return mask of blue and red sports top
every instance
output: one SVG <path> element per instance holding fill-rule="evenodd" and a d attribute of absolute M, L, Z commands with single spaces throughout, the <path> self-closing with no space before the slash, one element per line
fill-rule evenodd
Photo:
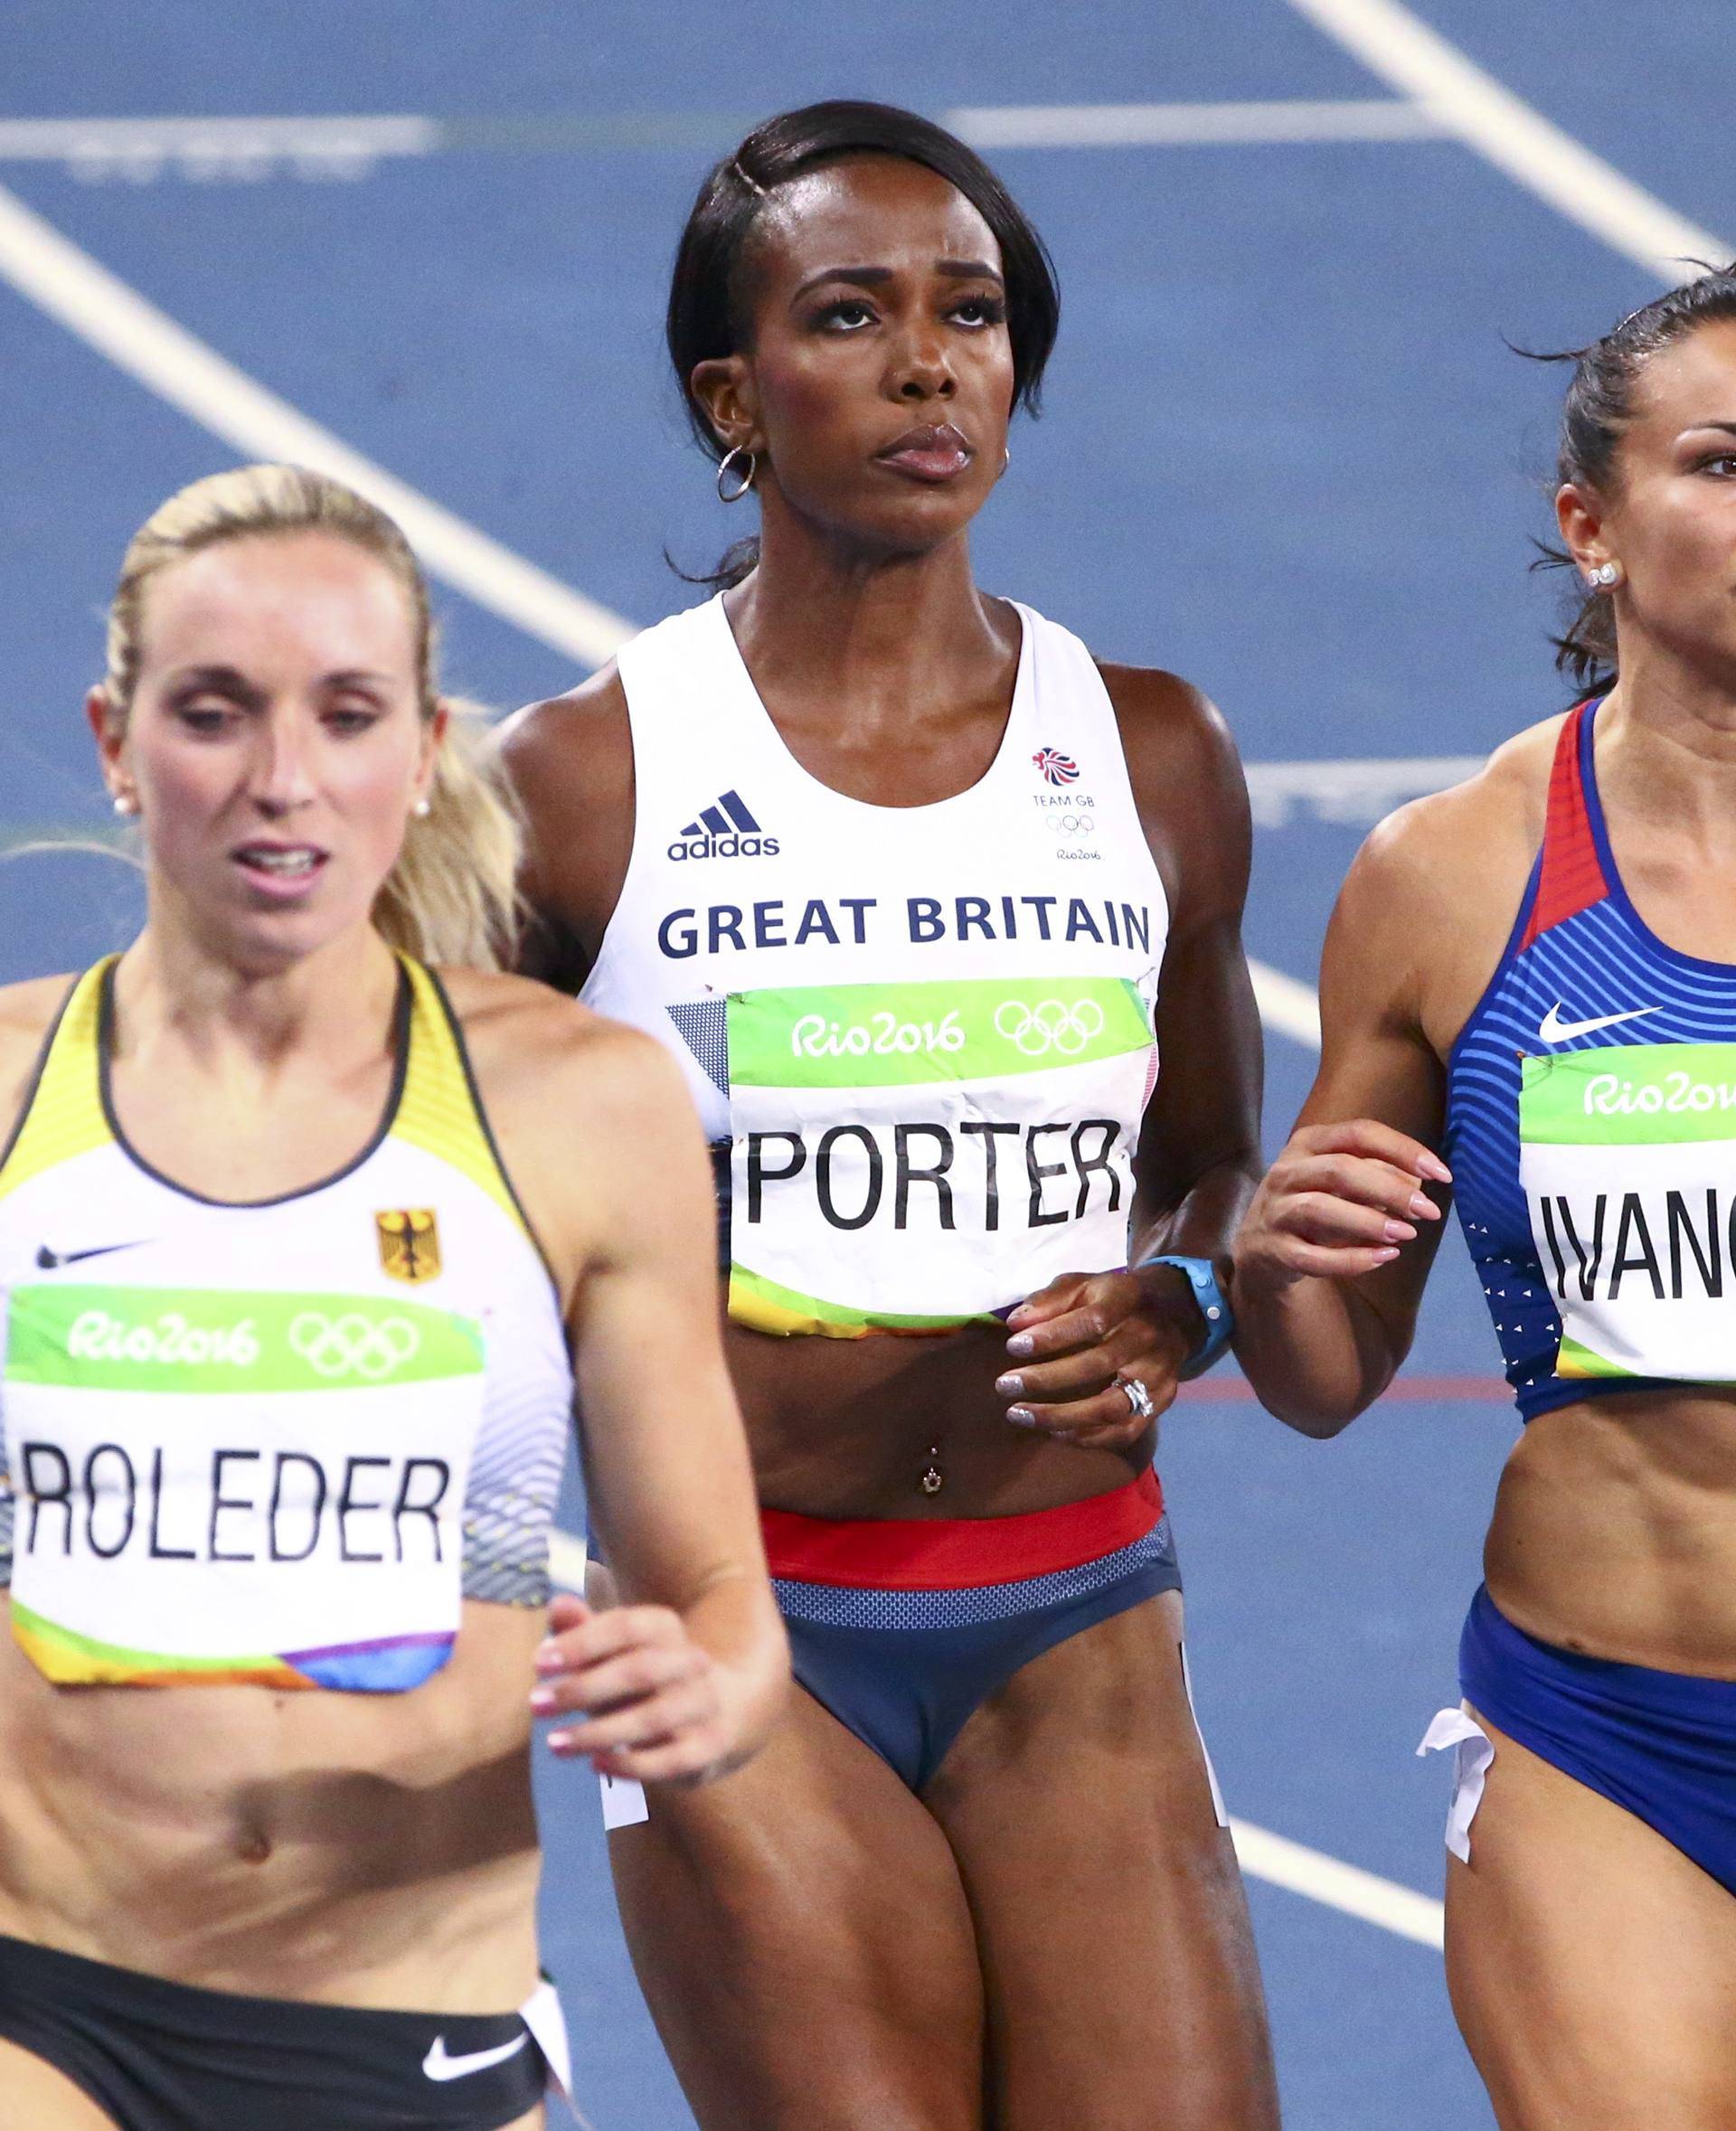
<path fill-rule="evenodd" d="M 1445 1155 L 1454 1173 L 1457 1204 L 1523 1418 L 1607 1391 L 1736 1384 L 1736 966 L 1697 958 L 1670 947 L 1651 931 L 1628 898 L 1614 863 L 1597 785 L 1593 749 L 1598 702 L 1586 702 L 1565 719 L 1552 764 L 1543 844 L 1502 960 L 1449 1054 Z"/>

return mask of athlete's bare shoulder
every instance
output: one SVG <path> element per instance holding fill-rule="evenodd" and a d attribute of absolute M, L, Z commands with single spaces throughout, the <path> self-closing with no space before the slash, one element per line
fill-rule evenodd
<path fill-rule="evenodd" d="M 1472 778 L 1408 803 L 1380 823 L 1362 847 L 1350 879 L 1380 893 L 1434 902 L 1446 899 L 1458 908 L 1515 901 L 1542 839 L 1550 766 L 1562 719 L 1557 715 L 1501 744 Z"/>
<path fill-rule="evenodd" d="M 631 757 L 627 701 L 617 665 L 611 661 L 572 690 L 524 707 L 498 728 L 503 754 L 515 778 L 547 778 L 552 781 L 588 780 L 594 766 L 588 757 L 596 750 L 605 772 L 623 756 L 630 778 Z"/>
<path fill-rule="evenodd" d="M 1445 1054 L 1492 974 L 1512 929 L 1542 837 L 1550 768 L 1562 719 L 1558 715 L 1531 727 L 1499 747 L 1474 777 L 1410 802 L 1385 818 L 1367 838 L 1349 872 L 1334 916 L 1327 957 L 1373 993 L 1390 991 L 1407 999 L 1434 1047 Z"/>
<path fill-rule="evenodd" d="M 574 990 L 594 960 L 620 891 L 631 854 L 635 801 L 634 760 L 626 693 L 613 662 L 571 692 L 526 707 L 500 729 L 501 757 L 524 814 L 527 843 L 522 888 L 537 922 L 527 946 L 524 966 Z"/>
<path fill-rule="evenodd" d="M 604 1016 L 531 978 L 456 968 L 440 976 L 461 1026 L 484 1108 L 505 1164 L 540 1237 L 571 1268 L 605 1214 L 618 1213 L 623 1193 L 657 1189 L 661 1168 L 672 1162 L 704 1166 L 698 1116 L 674 1057 L 646 1033 Z"/>
<path fill-rule="evenodd" d="M 547 1105 L 558 1099 L 581 1098 L 588 1111 L 599 1096 L 612 1100 L 617 1079 L 648 1070 L 656 1078 L 653 1060 L 676 1072 L 665 1051 L 648 1036 L 599 1014 L 534 979 L 505 973 L 456 968 L 440 970 L 440 979 L 462 1030 L 481 1094 L 490 1107 L 524 1099 Z"/>
<path fill-rule="evenodd" d="M 1171 671 L 1099 663 L 1099 670 L 1115 712 L 1130 786 L 1171 905 L 1173 926 L 1185 929 L 1190 899 L 1203 910 L 1214 910 L 1229 901 L 1238 909 L 1246 886 L 1250 835 L 1246 783 L 1228 723 L 1212 702 L 1199 689 Z"/>
<path fill-rule="evenodd" d="M 76 979 L 73 976 L 64 975 L 0 986 L 0 1147 L 10 1138 L 47 1037 Z"/>
<path fill-rule="evenodd" d="M 1207 695 L 1178 674 L 1164 669 L 1098 662 L 1098 669 L 1115 710 L 1125 748 L 1137 750 L 1142 759 L 1155 753 L 1192 759 L 1199 768 L 1236 762 L 1235 751 L 1226 721 Z"/>

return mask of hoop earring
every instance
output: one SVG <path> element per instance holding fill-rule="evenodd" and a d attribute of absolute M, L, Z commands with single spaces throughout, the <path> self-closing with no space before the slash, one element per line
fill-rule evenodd
<path fill-rule="evenodd" d="M 752 488 L 757 472 L 757 455 L 744 447 L 735 447 L 729 451 L 718 466 L 716 484 L 719 499 L 726 504 L 741 500 Z M 734 461 L 745 455 L 747 461 L 746 475 L 736 487 L 726 491 L 724 485 L 725 476 Z"/>

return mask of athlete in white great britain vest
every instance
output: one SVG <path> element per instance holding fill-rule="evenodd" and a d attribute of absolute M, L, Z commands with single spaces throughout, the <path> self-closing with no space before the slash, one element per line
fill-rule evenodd
<path fill-rule="evenodd" d="M 1005 2120 L 1104 2128 L 1140 2119 L 1154 2090 L 1174 2131 L 1269 2131 L 1277 2109 L 1246 1917 L 1184 1681 L 1178 1574 L 1153 1461 L 1156 1416 L 1230 1331 L 1216 1266 L 1257 1172 L 1259 1032 L 1239 938 L 1249 828 L 1241 772 L 1216 713 L 1172 674 L 1099 665 L 1068 630 L 973 583 L 967 532 L 1005 470 L 1013 407 L 1033 398 L 1056 328 L 1056 290 L 1038 237 L 990 171 L 958 141 L 905 112 L 840 103 L 772 119 L 706 179 L 681 247 L 669 312 L 674 367 L 725 499 L 758 497 L 762 543 L 719 574 L 718 596 L 641 635 L 596 682 L 521 719 L 507 754 L 533 827 L 531 967 L 653 1034 L 678 1061 L 713 1143 L 731 1362 L 750 1421 L 769 1559 L 801 1688 L 792 1721 L 753 1769 L 712 1797 L 657 1797 L 610 1845 L 637 1972 L 702 2126 L 979 2131 L 991 2089 Z"/>
<path fill-rule="evenodd" d="M 676 1075 L 652 1044 L 520 978 L 428 963 L 487 960 L 510 932 L 515 829 L 436 685 L 425 584 L 392 521 L 337 482 L 288 467 L 217 475 L 168 500 L 133 540 L 110 614 L 108 672 L 88 705 L 117 811 L 140 823 L 148 902 L 144 933 L 90 972 L 0 990 L 0 2120 L 42 2131 L 533 2131 L 547 2083 L 565 2079 L 565 2029 L 536 1960 L 537 1837 L 529 1777 L 533 1717 L 558 1718 L 548 1744 L 621 1782 L 705 1781 L 752 1753 L 779 1701 L 784 1639 L 763 1571 L 748 1460 L 713 1324 L 704 1154 Z M 549 1532 L 573 1412 L 574 1360 L 582 1377 L 592 1512 L 632 1601 L 604 1617 L 549 1589 Z"/>
<path fill-rule="evenodd" d="M 1711 273 L 1641 308 L 1578 355 L 1562 425 L 1558 523 L 1586 597 L 1560 651 L 1586 700 L 1503 746 L 1476 779 L 1410 806 L 1375 832 L 1342 892 L 1322 973 L 1324 1066 L 1299 1127 L 1252 1207 L 1237 1249 L 1242 1361 L 1267 1406 L 1308 1434 L 1330 1435 L 1378 1396 L 1408 1350 L 1449 1184 L 1525 1428 L 1505 1469 L 1458 1662 L 1463 1704 L 1438 1714 L 1419 1750 L 1453 1748 L 1458 1773 L 1448 1836 L 1446 1958 L 1455 2010 L 1505 2131 L 1618 2131 L 1655 2120 L 1678 2131 L 1728 2131 L 1736 2104 L 1736 270 Z"/>

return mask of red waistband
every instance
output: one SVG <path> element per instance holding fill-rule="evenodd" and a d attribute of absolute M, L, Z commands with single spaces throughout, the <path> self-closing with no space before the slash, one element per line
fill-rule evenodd
<path fill-rule="evenodd" d="M 1151 1531 L 1163 1514 L 1163 1495 L 1155 1469 L 1147 1469 L 1136 1482 L 1102 1495 L 1043 1511 L 985 1519 L 834 1520 L 763 1508 L 761 1521 L 770 1572 L 777 1577 L 839 1587 L 878 1589 L 955 1589 L 1024 1579 L 1079 1566 L 1130 1544 Z"/>

